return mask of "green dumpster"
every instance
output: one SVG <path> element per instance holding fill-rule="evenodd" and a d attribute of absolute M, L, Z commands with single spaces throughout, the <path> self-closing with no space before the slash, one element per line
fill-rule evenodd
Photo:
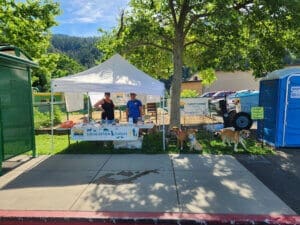
<path fill-rule="evenodd" d="M 34 129 L 33 114 L 32 99 L 31 76 L 30 72 L 32 67 L 38 67 L 25 52 L 14 46 L 0 46 L 0 174 L 2 169 L 2 161 L 10 158 L 28 151 L 31 150 L 34 157 L 35 155 L 35 146 Z"/>

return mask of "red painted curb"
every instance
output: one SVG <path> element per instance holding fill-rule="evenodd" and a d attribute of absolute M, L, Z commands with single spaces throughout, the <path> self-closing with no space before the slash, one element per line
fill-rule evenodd
<path fill-rule="evenodd" d="M 293 224 L 300 224 L 300 216 L 294 215 L 254 215 L 232 214 L 210 214 L 188 213 L 159 213 L 137 212 L 97 212 L 75 211 L 30 211 L 0 210 L 0 224 L 11 225 L 21 224 L 26 225 L 34 225 L 41 224 L 50 225 L 61 224 L 59 225 L 68 224 L 76 225 L 95 224 L 105 224 L 105 225 L 122 223 L 122 225 L 137 224 L 201 224 L 266 224 L 284 224 L 288 225 Z"/>

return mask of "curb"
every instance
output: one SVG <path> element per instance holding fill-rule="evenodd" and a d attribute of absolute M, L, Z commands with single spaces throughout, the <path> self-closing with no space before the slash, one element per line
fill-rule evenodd
<path fill-rule="evenodd" d="M 165 225 L 174 224 L 178 225 L 193 224 L 220 224 L 229 225 L 238 224 L 242 225 L 247 224 L 251 225 L 264 224 L 276 225 L 280 224 L 289 225 L 300 224 L 300 216 L 294 215 L 254 215 L 232 214 L 208 214 L 186 213 L 165 213 L 131 212 L 96 212 L 74 211 L 30 211 L 0 210 L 0 224 L 11 225 L 15 225 L 19 224 L 26 225 L 35 225 L 39 224 L 52 225 L 62 225 L 66 224 L 79 225 L 95 224 L 102 225 L 118 224 L 127 225 L 131 224 L 142 225 L 158 224 Z"/>

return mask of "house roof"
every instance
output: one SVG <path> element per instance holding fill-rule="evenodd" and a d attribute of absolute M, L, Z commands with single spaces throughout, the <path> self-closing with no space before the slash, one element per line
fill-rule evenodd
<path fill-rule="evenodd" d="M 260 89 L 259 88 L 259 83 L 260 79 L 255 79 L 253 76 L 251 71 L 242 72 L 244 71 L 229 72 L 217 71 L 216 74 L 217 79 L 213 84 L 209 86 L 204 88 L 205 93 L 206 92 L 212 92 L 224 90 L 230 90 L 235 91 L 247 89 L 256 90 Z"/>

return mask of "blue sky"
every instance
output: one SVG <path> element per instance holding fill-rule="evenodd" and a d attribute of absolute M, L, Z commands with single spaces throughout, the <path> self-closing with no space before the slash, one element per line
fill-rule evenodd
<path fill-rule="evenodd" d="M 57 16 L 56 19 L 60 25 L 52 28 L 52 32 L 56 34 L 65 34 L 73 36 L 98 36 L 101 34 L 97 29 L 101 28 L 105 30 L 109 30 L 115 26 L 118 22 L 117 18 L 119 17 L 121 10 L 127 7 L 129 0 L 59 0 L 60 5 L 61 9 L 61 15 Z"/>

